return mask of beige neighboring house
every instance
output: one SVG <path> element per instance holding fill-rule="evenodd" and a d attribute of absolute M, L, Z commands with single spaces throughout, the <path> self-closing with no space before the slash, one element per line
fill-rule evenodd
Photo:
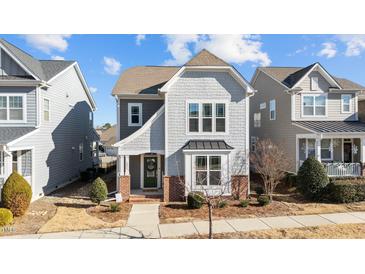
<path fill-rule="evenodd" d="M 325 165 L 329 176 L 338 177 L 359 176 L 363 174 L 365 159 L 365 123 L 360 121 L 364 115 L 359 112 L 359 106 L 364 109 L 365 98 L 363 94 L 364 87 L 349 80 L 335 77 L 325 70 L 321 64 L 315 63 L 307 67 L 261 67 L 257 69 L 250 84 L 258 91 L 250 102 L 250 135 L 251 147 L 255 150 L 255 144 L 259 138 L 269 138 L 274 142 L 282 146 L 292 163 L 291 171 L 296 172 L 306 158 L 310 156 L 314 156 Z"/>
<path fill-rule="evenodd" d="M 104 130 L 105 129 L 97 129 L 97 133 L 99 134 L 100 138 L 100 142 L 101 148 L 99 148 L 99 153 L 103 154 L 104 153 L 108 156 L 116 156 L 117 154 L 117 149 L 112 145 L 116 143 L 116 125 L 114 125 L 109 128 Z"/>

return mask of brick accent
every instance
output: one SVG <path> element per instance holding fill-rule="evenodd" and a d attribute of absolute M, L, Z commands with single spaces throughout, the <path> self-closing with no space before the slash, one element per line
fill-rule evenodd
<path fill-rule="evenodd" d="M 129 200 L 131 184 L 130 182 L 131 182 L 130 176 L 120 176 L 119 179 L 120 188 L 120 192 L 122 196 L 122 200 L 124 201 L 128 201 Z"/>
<path fill-rule="evenodd" d="M 365 163 L 361 163 L 361 176 L 365 177 Z"/>
<path fill-rule="evenodd" d="M 246 175 L 232 175 L 231 177 L 232 193 L 232 197 L 235 199 L 247 199 L 248 195 L 248 176 Z"/>
<path fill-rule="evenodd" d="M 181 177 L 175 176 L 164 176 L 163 181 L 163 201 L 166 202 L 172 202 L 185 201 L 185 185 L 184 178 L 182 175 Z"/>

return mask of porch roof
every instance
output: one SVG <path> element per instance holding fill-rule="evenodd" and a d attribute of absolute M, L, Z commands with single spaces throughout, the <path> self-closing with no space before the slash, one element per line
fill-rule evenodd
<path fill-rule="evenodd" d="M 184 145 L 182 149 L 185 150 L 233 150 L 234 148 L 229 145 L 223 140 L 190 140 Z"/>
<path fill-rule="evenodd" d="M 296 121 L 292 124 L 303 128 L 304 128 L 312 132 L 319 133 L 365 133 L 365 123 L 357 121 Z"/>
<path fill-rule="evenodd" d="M 0 130 L 0 144 L 5 145 L 12 141 L 17 139 L 26 134 L 36 129 L 35 127 L 1 127 Z"/>

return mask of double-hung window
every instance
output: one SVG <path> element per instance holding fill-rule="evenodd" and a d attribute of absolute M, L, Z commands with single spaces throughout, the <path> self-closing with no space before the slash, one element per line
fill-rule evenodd
<path fill-rule="evenodd" d="M 315 154 L 315 150 L 316 140 L 314 139 L 307 139 L 307 158 L 313 156 L 314 158 Z"/>
<path fill-rule="evenodd" d="M 342 113 L 350 113 L 351 111 L 351 97 L 353 97 L 349 94 L 342 94 L 341 97 L 341 109 Z"/>
<path fill-rule="evenodd" d="M 142 103 L 128 103 L 128 126 L 142 126 Z"/>
<path fill-rule="evenodd" d="M 332 154 L 332 139 L 322 139 L 321 142 L 321 159 L 324 160 L 331 160 L 333 159 Z"/>
<path fill-rule="evenodd" d="M 43 100 L 43 111 L 44 121 L 49 121 L 50 119 L 50 100 L 45 98 Z"/>
<path fill-rule="evenodd" d="M 258 113 L 254 113 L 254 127 L 257 128 L 261 127 L 261 114 L 260 112 Z"/>
<path fill-rule="evenodd" d="M 275 99 L 271 100 L 270 101 L 270 120 L 276 120 L 276 103 Z"/>
<path fill-rule="evenodd" d="M 225 133 L 227 126 L 226 122 L 227 114 L 226 103 L 204 103 L 192 102 L 187 104 L 187 123 L 188 121 L 187 130 L 190 133 Z"/>
<path fill-rule="evenodd" d="M 205 156 L 195 156 L 195 183 L 196 185 L 205 186 L 209 186 L 220 185 L 221 183 L 222 171 L 221 156 L 209 156 L 203 155 Z"/>
<path fill-rule="evenodd" d="M 0 95 L 0 121 L 21 122 L 25 121 L 25 95 Z"/>
<path fill-rule="evenodd" d="M 303 95 L 302 100 L 302 112 L 303 116 L 325 116 L 326 114 L 326 102 L 327 98 L 326 95 Z"/>

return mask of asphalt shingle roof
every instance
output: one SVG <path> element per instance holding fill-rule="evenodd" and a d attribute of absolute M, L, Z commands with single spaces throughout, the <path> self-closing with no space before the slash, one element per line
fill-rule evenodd
<path fill-rule="evenodd" d="M 317 133 L 353 133 L 355 132 L 360 133 L 364 132 L 365 134 L 365 123 L 357 121 L 296 121 L 292 123 L 298 126 L 303 127 L 311 131 L 313 131 Z"/>
<path fill-rule="evenodd" d="M 18 59 L 25 66 L 36 76 L 43 81 L 47 81 L 76 61 L 52 60 L 39 60 L 30 55 L 12 44 L 3 39 L 0 38 L 0 43 Z"/>
<path fill-rule="evenodd" d="M 0 144 L 2 144 L 3 145 L 8 143 L 36 129 L 35 127 L 0 127 Z"/>
<path fill-rule="evenodd" d="M 181 148 L 184 150 L 233 150 L 234 148 L 229 145 L 223 140 L 190 140 Z"/>

